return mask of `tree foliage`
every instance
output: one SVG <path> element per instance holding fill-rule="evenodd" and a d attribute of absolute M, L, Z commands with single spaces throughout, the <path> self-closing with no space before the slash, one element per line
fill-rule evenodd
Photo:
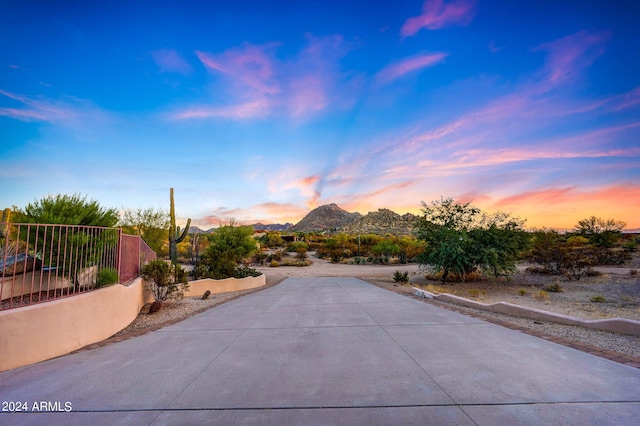
<path fill-rule="evenodd" d="M 166 247 L 168 239 L 169 219 L 169 213 L 161 209 L 147 208 L 145 209 L 139 208 L 134 210 L 128 209 L 123 212 L 119 223 L 122 228 L 124 233 L 140 236 L 145 242 L 156 254 L 161 255 L 167 254 L 168 250 Z"/>
<path fill-rule="evenodd" d="M 227 278 L 237 276 L 239 269 L 239 264 L 242 260 L 251 256 L 257 249 L 257 243 L 253 237 L 253 228 L 249 226 L 225 226 L 218 229 L 208 236 L 209 240 L 209 245 L 202 255 L 200 262 L 197 266 L 197 275 L 201 277 L 207 277 L 217 279 Z"/>
<path fill-rule="evenodd" d="M 614 246 L 619 239 L 623 229 L 626 225 L 625 222 L 613 219 L 604 219 L 593 216 L 579 221 L 574 230 L 575 232 L 588 238 L 589 242 L 597 246 L 610 248 Z"/>
<path fill-rule="evenodd" d="M 106 255 L 114 250 L 117 245 L 118 231 L 114 229 L 102 229 L 106 227 L 114 227 L 118 221 L 118 214 L 116 208 L 105 208 L 97 201 L 78 194 L 67 195 L 48 196 L 30 203 L 23 208 L 14 207 L 14 223 L 49 224 L 60 226 L 36 227 L 21 227 L 20 241 L 25 241 L 28 249 L 33 251 L 33 255 L 41 258 L 44 266 L 55 266 L 59 272 L 68 277 L 73 284 L 73 288 L 77 290 L 82 280 L 86 282 L 85 271 L 94 266 L 105 267 L 113 267 L 106 258 L 114 259 L 112 255 Z"/>
<path fill-rule="evenodd" d="M 620 248 L 611 248 L 601 244 L 595 243 L 590 239 L 581 235 L 561 234 L 553 230 L 539 230 L 533 235 L 531 246 L 526 256 L 527 260 L 537 266 L 528 269 L 533 272 L 555 275 L 564 275 L 571 279 L 579 280 L 583 276 L 589 274 L 595 265 L 608 264 L 622 264 L 630 255 Z"/>
<path fill-rule="evenodd" d="M 67 195 L 58 194 L 54 196 L 50 195 L 41 199 L 28 204 L 23 209 L 15 208 L 14 219 L 14 223 L 26 223 L 59 224 L 92 226 L 113 227 L 118 223 L 119 216 L 116 208 L 106 208 L 101 206 L 96 199 L 87 200 L 87 196 L 83 196 L 79 194 Z"/>
<path fill-rule="evenodd" d="M 477 270 L 487 271 L 496 276 L 513 272 L 515 268 L 515 263 L 520 253 L 526 246 L 528 237 L 522 228 L 524 221 L 501 212 L 490 215 L 473 206 L 469 203 L 457 203 L 451 198 L 434 201 L 428 205 L 423 202 L 423 216 L 418 219 L 415 230 L 417 238 L 425 243 L 424 251 L 416 257 L 418 262 L 434 270 L 443 272 L 442 279 L 443 284 L 451 272 L 464 278 L 468 274 Z"/>
<path fill-rule="evenodd" d="M 266 247 L 273 248 L 282 246 L 286 243 L 284 241 L 278 232 L 268 232 L 259 239 L 261 244 Z"/>

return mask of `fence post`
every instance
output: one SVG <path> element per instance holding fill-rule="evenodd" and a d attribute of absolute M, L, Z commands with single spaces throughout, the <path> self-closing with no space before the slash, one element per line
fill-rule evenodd
<path fill-rule="evenodd" d="M 122 232 L 122 227 L 118 228 L 118 236 L 117 257 L 117 270 L 119 283 L 122 283 L 121 273 L 121 269 L 122 259 L 121 260 L 122 252 L 122 238 L 123 233 Z"/>

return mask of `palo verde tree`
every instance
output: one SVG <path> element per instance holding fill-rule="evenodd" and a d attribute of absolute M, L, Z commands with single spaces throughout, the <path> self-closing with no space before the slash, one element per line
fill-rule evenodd
<path fill-rule="evenodd" d="M 169 214 L 166 210 L 150 208 L 139 208 L 134 210 L 128 209 L 123 211 L 119 222 L 124 233 L 140 236 L 151 249 L 157 254 L 167 254 L 166 247 L 166 243 L 168 239 L 168 231 L 170 223 Z"/>
<path fill-rule="evenodd" d="M 83 269 L 94 266 L 111 268 L 115 265 L 104 265 L 105 252 L 114 250 L 117 243 L 118 233 L 116 229 L 93 228 L 86 227 L 114 227 L 118 221 L 118 211 L 114 208 L 105 208 L 97 201 L 78 194 L 67 195 L 48 196 L 29 204 L 23 208 L 14 207 L 14 222 L 26 224 L 51 224 L 60 226 L 33 226 L 21 227 L 21 240 L 25 242 L 34 256 L 39 257 L 44 266 L 56 265 L 69 278 L 76 290 L 79 284 L 79 275 Z"/>
<path fill-rule="evenodd" d="M 41 199 L 28 204 L 23 209 L 15 208 L 13 220 L 16 223 L 64 224 L 69 225 L 112 227 L 116 225 L 119 219 L 118 213 L 115 208 L 106 208 L 100 205 L 96 199 L 87 200 L 87 196 L 82 196 L 81 194 L 65 195 L 59 194 L 54 196 L 50 195 Z"/>
<path fill-rule="evenodd" d="M 243 260 L 250 257 L 258 248 L 257 242 L 253 237 L 253 228 L 250 226 L 231 226 L 218 227 L 213 233 L 208 235 L 209 245 L 202 255 L 201 259 L 196 268 L 196 273 L 198 277 L 207 277 L 217 279 L 233 277 L 241 278 L 241 271 L 239 265 Z"/>
<path fill-rule="evenodd" d="M 442 272 L 441 282 L 445 282 L 451 272 L 463 278 L 468 274 L 477 270 L 487 271 L 496 276 L 511 273 L 515 268 L 515 263 L 520 253 L 527 244 L 528 238 L 522 227 L 524 222 L 507 214 L 501 213 L 489 215 L 468 203 L 456 203 L 451 197 L 427 204 L 423 202 L 423 216 L 418 219 L 415 229 L 416 237 L 425 243 L 424 251 L 417 256 L 417 262 L 434 270 Z"/>
<path fill-rule="evenodd" d="M 619 239 L 626 224 L 625 222 L 613 219 L 604 219 L 593 216 L 579 221 L 574 230 L 574 232 L 587 238 L 591 244 L 600 247 L 609 248 L 614 246 Z"/>

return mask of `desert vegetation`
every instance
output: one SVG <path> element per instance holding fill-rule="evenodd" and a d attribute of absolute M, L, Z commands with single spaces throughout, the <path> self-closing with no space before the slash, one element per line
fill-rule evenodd
<path fill-rule="evenodd" d="M 638 245 L 638 237 L 621 234 L 626 223 L 613 219 L 604 219 L 593 216 L 580 220 L 571 232 L 561 233 L 550 229 L 524 230 L 525 220 L 501 212 L 487 213 L 468 203 L 459 203 L 449 197 L 422 204 L 422 214 L 400 216 L 385 209 L 363 216 L 349 213 L 334 205 L 321 207 L 312 215 L 314 227 L 322 225 L 324 211 L 332 224 L 345 222 L 352 225 L 329 228 L 321 232 L 297 231 L 292 230 L 256 232 L 249 226 L 238 226 L 234 223 L 206 232 L 198 230 L 190 233 L 189 222 L 183 230 L 176 226 L 175 207 L 171 189 L 169 210 L 155 209 L 125 209 L 118 215 L 118 210 L 101 207 L 98 202 L 79 195 L 47 197 L 21 208 L 5 209 L 4 215 L 15 222 L 32 223 L 57 223 L 111 226 L 119 225 L 123 232 L 138 235 L 156 252 L 159 258 L 170 259 L 172 264 L 189 264 L 193 278 L 219 278 L 253 276 L 259 274 L 252 266 L 308 266 L 317 258 L 354 265 L 391 265 L 417 263 L 424 269 L 427 278 L 445 283 L 481 280 L 487 278 L 507 277 L 514 273 L 518 262 L 528 262 L 527 273 L 560 276 L 573 280 L 596 274 L 594 266 L 624 264 Z M 98 285 L 106 285 L 114 280 L 112 270 L 99 273 Z M 383 221 L 392 221 L 394 225 L 390 231 L 403 230 L 396 234 L 382 232 Z M 344 232 L 340 229 L 374 229 L 375 233 Z"/>

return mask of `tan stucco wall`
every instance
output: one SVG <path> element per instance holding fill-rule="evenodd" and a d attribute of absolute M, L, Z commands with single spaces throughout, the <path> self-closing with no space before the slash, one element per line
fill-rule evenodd
<path fill-rule="evenodd" d="M 126 286 L 118 284 L 74 296 L 25 307 L 0 311 L 0 372 L 53 358 L 83 347 L 106 339 L 129 325 L 137 316 L 144 304 L 153 300 L 141 277 L 137 278 Z M 266 276 L 243 278 L 242 280 L 233 278 L 222 280 L 207 279 L 190 282 L 190 291 L 185 293 L 185 297 L 200 297 L 208 289 L 214 294 L 259 287 L 266 283 Z"/>
<path fill-rule="evenodd" d="M 0 371 L 4 371 L 55 357 L 108 338 L 131 323 L 136 317 L 144 304 L 145 298 L 144 282 L 140 277 L 127 286 L 115 285 L 82 294 L 45 303 L 0 312 Z"/>
<path fill-rule="evenodd" d="M 189 282 L 189 291 L 185 293 L 185 297 L 200 297 L 208 290 L 213 294 L 249 289 L 260 287 L 265 285 L 266 281 L 266 277 L 264 274 L 257 277 L 249 277 L 241 279 L 231 278 L 218 280 L 208 279 L 203 279 Z"/>

